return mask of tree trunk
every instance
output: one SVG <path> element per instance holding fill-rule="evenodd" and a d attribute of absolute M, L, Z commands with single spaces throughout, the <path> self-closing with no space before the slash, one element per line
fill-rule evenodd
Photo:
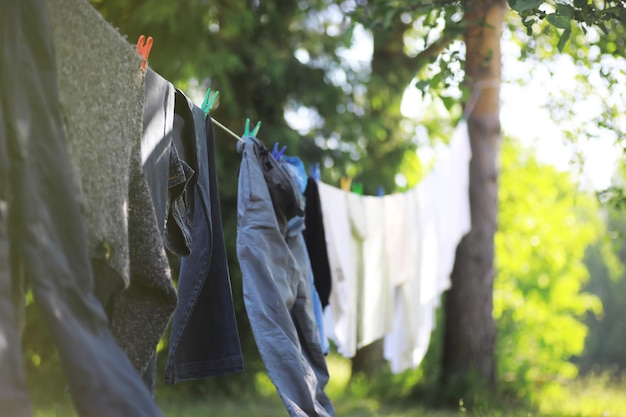
<path fill-rule="evenodd" d="M 360 375 L 365 377 L 366 379 L 373 380 L 386 368 L 386 362 L 383 356 L 383 351 L 384 343 L 382 339 L 363 347 L 357 350 L 356 354 L 352 359 L 351 380 Z"/>
<path fill-rule="evenodd" d="M 451 277 L 452 287 L 445 296 L 445 319 L 443 365 L 443 382 L 461 395 L 468 393 L 472 383 L 482 387 L 495 385 L 495 323 L 492 316 L 494 268 L 494 236 L 496 229 L 497 203 L 497 160 L 500 137 L 499 109 L 500 61 L 500 35 L 506 6 L 504 2 L 491 0 L 468 0 L 464 2 L 466 27 L 464 38 L 466 45 L 466 83 L 472 93 L 465 106 L 472 152 L 470 167 L 470 199 L 472 227 L 470 233 L 463 238 L 457 249 L 455 265 Z"/>

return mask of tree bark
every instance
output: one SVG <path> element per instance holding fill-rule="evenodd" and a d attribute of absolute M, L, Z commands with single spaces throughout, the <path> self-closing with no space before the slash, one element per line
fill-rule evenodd
<path fill-rule="evenodd" d="M 498 173 L 497 160 L 500 138 L 499 106 L 500 62 L 500 39 L 506 4 L 498 0 L 468 0 L 464 2 L 466 27 L 464 38 L 466 46 L 466 83 L 472 93 L 465 107 L 472 152 L 470 167 L 470 201 L 472 226 L 470 233 L 463 238 L 457 249 L 455 265 L 451 277 L 452 286 L 444 298 L 445 318 L 443 364 L 443 382 L 449 384 L 461 383 L 455 388 L 467 391 L 472 388 L 471 384 L 479 383 L 482 387 L 495 385 L 495 323 L 492 315 L 494 268 L 494 236 L 497 224 L 497 181 Z"/>
<path fill-rule="evenodd" d="M 387 365 L 383 355 L 384 343 L 382 339 L 363 347 L 357 350 L 356 355 L 352 358 L 351 379 L 352 380 L 359 375 L 365 376 L 366 379 L 373 380 L 385 369 Z"/>

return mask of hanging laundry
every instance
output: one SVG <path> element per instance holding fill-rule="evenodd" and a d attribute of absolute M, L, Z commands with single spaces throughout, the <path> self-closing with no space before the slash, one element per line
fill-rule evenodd
<path fill-rule="evenodd" d="M 111 313 L 111 324 L 120 344 L 131 358 L 139 370 L 143 370 L 143 379 L 154 394 L 156 386 L 156 347 L 165 331 L 176 305 L 176 292 L 172 284 L 168 260 L 164 248 L 163 238 L 168 201 L 168 189 L 174 106 L 174 86 L 148 67 L 145 78 L 145 96 L 143 116 L 143 132 L 139 146 L 140 162 L 136 154 L 132 155 L 131 178 L 129 187 L 129 244 L 131 281 L 129 287 L 115 296 Z M 137 334 L 142 334 L 141 341 L 137 340 Z"/>
<path fill-rule="evenodd" d="M 310 271 L 310 276 L 311 296 L 316 323 L 318 330 L 322 351 L 326 356 L 330 350 L 330 345 L 327 337 L 325 331 L 323 319 L 323 306 L 316 288 L 315 283 L 314 272 L 309 255 L 308 248 L 306 254 L 307 265 Z M 308 178 L 304 166 L 300 158 L 285 155 L 283 157 L 282 152 L 286 148 L 285 146 L 277 159 L 273 151 L 272 156 L 287 169 L 298 186 L 299 192 L 304 196 Z M 305 224 L 301 238 L 304 240 L 304 233 L 306 230 L 306 206 L 308 203 L 305 198 Z M 307 243 L 304 241 L 305 248 Z"/>
<path fill-rule="evenodd" d="M 439 281 L 440 283 L 439 290 L 443 291 L 449 288 L 451 284 L 450 277 L 454 264 L 456 249 L 462 237 L 470 231 L 471 225 L 469 194 L 469 165 L 471 158 L 471 150 L 467 123 L 463 118 L 455 129 L 449 144 L 442 152 L 433 170 L 433 174 L 437 181 L 436 189 L 447 191 L 436 193 L 438 212 L 437 223 L 437 232 L 440 237 L 439 241 L 440 249 Z"/>
<path fill-rule="evenodd" d="M 318 185 L 314 178 L 309 176 L 304 194 L 305 198 L 305 229 L 303 233 L 312 267 L 314 278 L 315 287 L 319 295 L 322 307 L 323 309 L 328 305 L 331 288 L 331 281 L 330 268 L 326 245 L 326 233 L 324 228 L 323 217 L 318 187 Z"/>
<path fill-rule="evenodd" d="M 59 31 L 58 22 L 48 17 L 48 5 L 41 0 L 0 3 L 0 99 L 0 204 L 0 362 L 0 409 L 4 415 L 24 417 L 33 415 L 26 392 L 12 295 L 20 282 L 20 275 L 28 276 L 33 295 L 58 352 L 77 413 L 82 416 L 158 417 L 162 415 L 127 357 L 117 344 L 109 329 L 106 313 L 94 294 L 95 288 L 90 258 L 93 254 L 80 206 L 82 194 L 78 196 L 67 150 L 68 143 L 63 125 L 63 113 L 71 121 L 76 114 L 70 115 L 59 96 L 58 77 L 64 80 L 63 87 L 68 87 L 67 66 L 61 65 L 57 74 L 53 43 L 63 37 L 51 32 L 51 23 Z M 116 51 L 105 58 L 122 57 L 120 69 L 139 71 L 139 58 L 116 50 L 119 34 L 103 30 L 102 36 Z M 95 16 L 87 3 L 81 1 L 57 6 L 72 11 L 88 24 Z M 124 71 L 113 83 L 112 90 L 128 81 L 132 93 L 141 93 L 140 84 L 134 84 Z M 112 270 L 121 275 L 120 284 L 128 269 L 122 253 L 114 261 Z M 123 154 L 128 156 L 135 144 L 131 143 Z M 112 225 L 99 230 L 118 231 Z M 102 20 L 95 20 L 100 34 Z M 64 22 L 72 27 L 74 22 Z"/>
<path fill-rule="evenodd" d="M 175 144 L 182 149 L 187 149 L 189 161 L 197 175 L 193 191 L 191 254 L 182 259 L 178 281 L 178 291 L 179 303 L 173 317 L 165 379 L 168 384 L 243 370 L 243 360 L 234 309 L 223 230 L 216 169 L 215 142 L 212 120 L 181 91 L 177 89 L 175 100 L 176 119 L 185 124 L 175 128 Z"/>
<path fill-rule="evenodd" d="M 414 236 L 418 239 L 409 243 L 417 252 L 414 258 L 416 262 L 416 274 L 405 281 L 395 288 L 394 329 L 385 339 L 384 355 L 390 362 L 392 372 L 396 373 L 419 366 L 427 352 L 432 331 L 436 324 L 436 311 L 440 304 L 441 295 L 450 285 L 450 276 L 454 263 L 456 248 L 463 236 L 470 231 L 469 180 L 469 162 L 471 158 L 471 152 L 466 122 L 461 121 L 457 127 L 448 147 L 442 148 L 438 154 L 439 158 L 433 170 L 413 189 L 406 193 L 408 211 L 417 214 L 417 225 L 413 225 L 413 217 L 409 217 L 409 230 L 415 230 Z"/>
<path fill-rule="evenodd" d="M 387 273 L 389 276 L 390 284 L 395 288 L 402 285 L 408 280 L 415 275 L 416 269 L 414 241 L 414 237 L 417 233 L 416 225 L 417 221 L 417 214 L 414 207 L 409 208 L 408 199 L 413 194 L 411 191 L 381 196 L 384 206 L 385 255 L 387 258 Z"/>
<path fill-rule="evenodd" d="M 415 263 L 414 268 L 415 274 L 396 287 L 394 296 L 397 301 L 394 307 L 394 315 L 397 319 L 393 332 L 386 336 L 384 352 L 385 358 L 389 360 L 392 372 L 396 373 L 418 366 L 421 362 L 429 346 L 431 332 L 434 327 L 434 314 L 435 302 L 438 298 L 437 290 L 438 282 L 439 248 L 437 230 L 437 212 L 436 199 L 432 198 L 436 192 L 434 179 L 433 175 L 428 175 L 413 189 L 408 192 L 406 202 L 408 211 L 417 214 L 417 219 L 410 217 L 413 238 L 411 244 L 413 250 Z"/>
<path fill-rule="evenodd" d="M 52 26 L 52 38 L 59 64 L 60 99 L 66 122 L 69 154 L 88 232 L 90 256 L 94 270 L 97 296 L 107 308 L 111 328 L 118 341 L 140 374 L 144 374 L 153 359 L 158 342 L 166 328 L 176 304 L 176 295 L 157 217 L 142 165 L 142 148 L 146 163 L 149 147 L 143 145 L 144 75 L 140 69 L 140 59 L 135 49 L 84 0 L 47 0 Z M 154 381 L 152 369 L 145 379 L 152 388 Z"/>
<path fill-rule="evenodd" d="M 166 247 L 169 251 L 182 257 L 187 256 L 191 253 L 192 241 L 192 221 L 191 216 L 196 172 L 181 156 L 187 149 L 191 149 L 191 146 L 179 144 L 175 139 L 172 144 L 170 153 L 168 187 L 168 194 L 169 198 L 167 212 L 167 220 L 165 226 L 164 242 Z M 175 130 L 175 138 L 181 137 L 179 130 Z M 174 118 L 179 122 L 180 118 Z"/>
<path fill-rule="evenodd" d="M 332 285 L 328 306 L 325 312 L 325 325 L 339 352 L 346 357 L 353 357 L 357 349 L 384 337 L 384 357 L 390 361 L 392 372 L 396 373 L 419 365 L 427 351 L 442 293 L 449 288 L 457 245 L 470 228 L 469 195 L 469 164 L 471 153 L 466 123 L 460 122 L 449 145 L 441 150 L 436 166 L 417 186 L 407 192 L 378 197 L 358 195 L 318 182 L 325 230 Z"/>
<path fill-rule="evenodd" d="M 170 151 L 168 191 L 169 197 L 164 239 L 166 247 L 169 251 L 182 257 L 190 255 L 192 247 L 193 213 L 195 189 L 198 179 L 198 157 L 196 153 L 196 132 L 194 128 L 193 117 L 189 116 L 190 101 L 177 89 L 174 94 L 174 102 L 171 153 Z"/>
<path fill-rule="evenodd" d="M 174 86 L 151 68 L 147 66 L 145 78 L 145 97 L 143 115 L 143 132 L 141 140 L 141 162 L 155 211 L 157 228 L 162 234 L 165 230 L 166 214 L 167 212 L 170 165 L 173 137 L 175 92 Z"/>
<path fill-rule="evenodd" d="M 359 227 L 362 240 L 362 273 L 358 275 L 359 297 L 357 344 L 359 348 L 366 346 L 384 337 L 392 329 L 392 301 L 391 292 L 392 288 L 388 271 L 388 262 L 386 250 L 384 202 L 383 198 L 371 196 L 359 196 L 351 193 L 348 197 L 349 209 L 351 218 L 363 216 L 359 221 L 364 223 Z M 351 199 L 360 200 L 360 204 L 350 205 Z"/>
<path fill-rule="evenodd" d="M 389 269 L 393 285 L 393 330 L 384 337 L 384 357 L 389 361 L 391 372 L 397 373 L 409 368 L 413 365 L 413 351 L 416 345 L 416 338 L 415 329 L 419 327 L 420 309 L 421 261 L 421 245 L 423 232 L 419 224 L 420 214 L 417 202 L 417 191 L 415 187 L 404 193 L 393 194 L 385 197 L 385 218 L 387 226 L 387 251 L 389 258 Z"/>
<path fill-rule="evenodd" d="M 66 124 L 68 148 L 74 179 L 89 237 L 89 249 L 92 259 L 99 299 L 107 306 L 114 292 L 130 286 L 130 267 L 128 235 L 128 202 L 132 153 L 138 152 L 142 134 L 142 120 L 144 97 L 144 80 L 140 70 L 140 61 L 135 49 L 84 0 L 46 0 L 50 15 L 53 42 L 59 69 L 58 76 L 61 103 Z M 96 44 L 89 39 L 99 39 Z"/>
<path fill-rule="evenodd" d="M 353 357 L 358 349 L 383 338 L 393 327 L 392 286 L 387 268 L 387 260 L 385 235 L 384 204 L 382 198 L 362 195 L 345 191 L 319 182 L 320 197 L 324 220 L 324 229 L 330 231 L 326 237 L 329 262 L 331 266 L 332 288 L 325 314 L 326 318 L 325 325 L 331 337 L 335 342 L 340 353 L 346 357 Z"/>
<path fill-rule="evenodd" d="M 355 251 L 352 237 L 351 222 L 348 209 L 347 191 L 319 182 L 318 185 L 326 239 L 327 251 L 331 275 L 331 291 L 329 297 L 329 304 L 325 311 L 325 328 L 328 335 L 336 344 L 338 352 L 343 356 L 349 358 L 356 354 L 357 344 L 357 272 L 358 262 L 355 261 Z"/>
<path fill-rule="evenodd" d="M 238 204 L 237 253 L 242 273 L 244 300 L 254 337 L 269 376 L 276 388 L 290 416 L 334 416 L 334 408 L 324 390 L 329 378 L 313 311 L 310 282 L 311 272 L 302 232 L 304 225 L 304 200 L 295 182 L 285 167 L 276 161 L 262 143 L 254 137 L 247 137 L 241 147 L 242 159 L 239 175 Z"/>

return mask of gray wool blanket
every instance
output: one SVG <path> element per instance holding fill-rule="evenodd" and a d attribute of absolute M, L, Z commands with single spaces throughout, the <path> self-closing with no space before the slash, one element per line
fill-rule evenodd
<path fill-rule="evenodd" d="M 147 184 L 141 168 L 140 151 L 143 126 L 144 74 L 140 69 L 141 59 L 133 46 L 123 37 L 85 0 L 47 0 L 53 31 L 53 41 L 58 65 L 60 96 L 76 189 L 86 223 L 97 294 L 107 309 L 112 331 L 140 374 L 145 371 L 166 328 L 176 304 L 176 293 L 171 280 L 171 273 Z"/>

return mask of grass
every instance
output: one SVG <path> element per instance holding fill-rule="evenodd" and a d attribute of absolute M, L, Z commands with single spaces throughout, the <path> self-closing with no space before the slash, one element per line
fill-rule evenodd
<path fill-rule="evenodd" d="M 543 392 L 538 401 L 538 408 L 545 416 L 590 417 L 626 417 L 626 384 L 612 381 L 608 375 L 592 375 L 572 382 L 563 387 L 556 388 L 551 392 Z"/>
<path fill-rule="evenodd" d="M 478 406 L 473 410 L 465 410 L 461 405 L 455 410 L 439 410 L 429 409 L 417 404 L 386 403 L 369 398 L 363 393 L 346 389 L 350 371 L 349 362 L 340 358 L 330 356 L 328 360 L 331 377 L 326 391 L 336 407 L 336 415 L 342 417 L 542 417 L 626 417 L 626 384 L 613 382 L 606 376 L 591 376 L 560 386 L 554 386 L 536 395 L 536 405 L 533 410 L 517 409 L 490 409 Z M 258 396 L 239 398 L 209 398 L 205 400 L 192 402 L 178 400 L 170 395 L 160 397 L 157 392 L 157 400 L 166 417 L 266 417 L 287 416 L 285 409 L 267 375 L 259 375 L 254 383 L 258 391 Z M 76 417 L 75 413 L 71 406 L 69 397 L 65 397 L 51 405 L 36 410 L 35 417 Z"/>

